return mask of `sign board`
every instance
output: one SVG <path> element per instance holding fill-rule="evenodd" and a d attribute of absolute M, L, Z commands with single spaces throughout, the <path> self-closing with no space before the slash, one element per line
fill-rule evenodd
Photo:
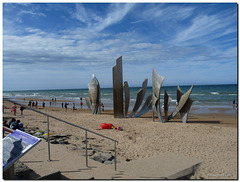
<path fill-rule="evenodd" d="M 20 158 L 25 154 L 37 144 L 42 140 L 38 138 L 26 133 L 22 131 L 17 129 L 12 133 L 3 138 L 3 171 L 7 170 L 7 169 L 13 165 L 15 161 L 16 161 Z"/>

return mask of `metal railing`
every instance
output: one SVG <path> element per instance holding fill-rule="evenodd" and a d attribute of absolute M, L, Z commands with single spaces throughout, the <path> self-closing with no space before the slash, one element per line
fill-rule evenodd
<path fill-rule="evenodd" d="M 118 141 L 103 135 L 95 132 L 88 129 L 74 124 L 69 122 L 56 117 L 40 111 L 32 108 L 20 103 L 7 98 L 3 98 L 4 102 L 5 101 L 11 102 L 24 107 L 27 109 L 31 110 L 40 114 L 47 116 L 47 123 L 48 141 L 48 161 L 51 161 L 50 156 L 50 148 L 49 131 L 49 117 L 73 126 L 79 128 L 83 130 L 85 130 L 85 137 L 86 159 L 86 165 L 88 168 L 88 161 L 87 144 L 87 132 L 89 132 L 99 136 L 105 138 L 114 142 L 115 161 L 115 170 L 117 170 L 116 163 L 117 163 L 116 154 L 116 145 L 118 142 Z"/>

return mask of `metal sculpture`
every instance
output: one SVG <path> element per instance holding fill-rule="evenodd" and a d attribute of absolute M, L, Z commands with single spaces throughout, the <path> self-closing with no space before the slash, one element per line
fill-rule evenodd
<path fill-rule="evenodd" d="M 177 94 L 177 98 L 178 104 L 174 111 L 172 113 L 168 118 L 168 120 L 172 119 L 174 117 L 180 112 L 180 114 L 182 118 L 182 122 L 186 123 L 187 121 L 188 114 L 193 101 L 189 98 L 193 88 L 193 84 L 190 89 L 184 94 L 182 92 L 179 86 L 178 85 Z"/>
<path fill-rule="evenodd" d="M 120 56 L 116 61 L 116 65 L 112 68 L 113 78 L 113 98 L 114 116 L 116 118 L 122 118 L 124 117 L 123 110 L 123 83 L 122 66 L 122 56 Z"/>
<path fill-rule="evenodd" d="M 129 115 L 129 118 L 133 117 L 133 116 L 137 111 L 141 105 L 142 102 L 144 98 L 146 92 L 148 79 L 145 79 L 142 84 L 142 88 L 138 91 L 136 101 L 134 107 L 132 111 Z"/>
<path fill-rule="evenodd" d="M 188 115 L 192 104 L 193 102 L 193 100 L 189 98 L 188 98 L 185 104 L 180 111 L 180 115 L 182 119 L 182 122 L 185 123 L 187 122 Z M 179 102 L 181 97 L 183 94 L 182 90 L 180 88 L 178 84 L 177 91 L 177 96 L 178 94 L 177 98 L 177 102 Z"/>
<path fill-rule="evenodd" d="M 89 97 L 85 97 L 85 100 L 88 107 L 90 111 L 91 113 L 92 111 L 89 101 L 90 101 L 90 98 Z"/>
<path fill-rule="evenodd" d="M 100 93 L 100 86 L 98 81 L 96 77 L 95 76 L 94 74 L 93 77 L 91 81 L 88 85 L 88 87 L 89 91 L 88 89 L 89 94 L 90 102 L 89 104 L 89 100 L 87 97 L 86 101 L 89 108 L 93 115 L 94 114 L 100 114 L 101 110 L 101 106 Z"/>
<path fill-rule="evenodd" d="M 168 120 L 168 108 L 171 102 L 172 98 L 170 97 L 169 96 L 166 91 L 165 89 L 164 98 L 164 108 L 165 122 L 169 121 Z"/>
<path fill-rule="evenodd" d="M 148 96 L 145 102 L 145 103 L 141 109 L 134 117 L 135 118 L 145 114 L 146 113 L 151 110 L 152 106 L 152 94 Z"/>
<path fill-rule="evenodd" d="M 152 118 L 154 122 L 154 110 L 156 109 L 157 114 L 160 121 L 161 122 L 163 123 L 164 121 L 162 117 L 160 106 L 160 93 L 162 84 L 164 80 L 164 77 L 158 74 L 154 67 L 153 66 L 152 77 L 152 87 L 153 91 L 152 100 Z"/>
<path fill-rule="evenodd" d="M 152 118 L 154 122 L 154 118 L 155 110 L 159 119 L 159 121 L 163 123 L 168 121 L 175 116 L 180 112 L 181 117 L 183 122 L 186 122 L 188 117 L 189 111 L 193 101 L 189 97 L 191 93 L 193 86 L 192 86 L 187 93 L 183 94 L 179 86 L 177 90 L 177 99 L 178 105 L 169 117 L 168 114 L 168 109 L 172 99 L 168 95 L 166 90 L 164 96 L 164 110 L 165 120 L 163 120 L 160 104 L 160 95 L 162 84 L 165 78 L 159 74 L 157 72 L 153 66 L 152 77 L 152 86 L 153 92 L 146 100 L 142 108 L 137 112 L 142 103 L 146 92 L 148 79 L 145 79 L 142 84 L 142 88 L 138 91 L 136 101 L 134 107 L 132 111 L 128 117 L 132 117 L 136 118 L 144 114 L 152 109 Z M 124 82 L 124 87 L 123 84 L 122 61 L 122 55 L 116 61 L 116 65 L 112 68 L 113 78 L 113 100 L 114 118 L 120 118 L 127 117 L 129 107 L 130 99 L 129 86 L 127 81 Z M 89 103 L 89 98 L 85 99 L 90 110 L 96 110 Z M 92 93 L 88 95 L 90 95 L 90 101 L 92 102 L 91 97 Z M 124 101 L 123 98 L 123 89 L 124 91 Z"/>
<path fill-rule="evenodd" d="M 126 80 L 124 83 L 124 94 L 125 98 L 124 113 L 124 117 L 127 117 L 129 107 L 130 99 L 129 88 L 128 83 Z"/>

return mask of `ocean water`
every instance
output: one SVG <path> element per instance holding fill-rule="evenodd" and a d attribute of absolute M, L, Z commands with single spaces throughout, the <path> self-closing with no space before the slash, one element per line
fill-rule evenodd
<path fill-rule="evenodd" d="M 194 101 L 192 107 L 194 113 L 209 112 L 215 112 L 210 108 L 226 108 L 230 109 L 229 112 L 236 112 L 232 109 L 233 107 L 233 100 L 237 101 L 238 95 L 238 91 L 237 84 L 231 84 L 227 85 L 194 85 L 190 98 Z M 13 91 L 4 91 L 3 96 L 13 99 L 22 98 L 47 99 L 57 98 L 55 100 L 71 100 L 69 108 L 73 101 L 78 109 L 80 106 L 80 98 L 83 98 L 83 108 L 87 108 L 85 101 L 85 97 L 88 97 L 88 89 L 60 89 L 56 90 L 35 90 Z M 104 105 L 106 109 L 113 109 L 113 92 L 112 88 L 101 88 L 101 101 Z M 161 104 L 163 103 L 164 95 L 164 91 L 166 90 L 168 94 L 172 99 L 169 109 L 169 111 L 173 110 L 176 106 L 176 100 L 177 86 L 163 86 L 161 89 Z M 141 87 L 131 87 L 130 90 L 130 106 L 129 110 L 131 110 L 134 106 L 138 92 Z M 148 87 L 145 96 L 144 100 L 142 104 L 143 105 L 146 99 L 152 92 L 152 87 Z M 184 94 L 189 90 L 191 86 L 183 86 L 179 85 Z M 55 107 L 61 107 L 61 102 L 56 102 Z M 49 106 L 50 103 L 46 102 L 46 106 Z M 27 104 L 27 101 L 21 101 Z M 39 101 L 39 105 L 41 105 L 41 101 Z"/>

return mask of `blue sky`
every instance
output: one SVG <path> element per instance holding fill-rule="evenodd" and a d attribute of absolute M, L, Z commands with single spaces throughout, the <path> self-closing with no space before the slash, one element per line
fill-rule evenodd
<path fill-rule="evenodd" d="M 237 3 L 115 3 L 111 4 L 106 3 L 3 3 L 3 90 L 59 89 L 76 88 L 86 88 L 94 73 L 102 87 L 112 87 L 112 67 L 116 64 L 116 60 L 119 56 L 123 56 L 123 79 L 128 82 L 130 87 L 141 86 L 144 79 L 148 77 L 148 86 L 152 86 L 152 70 L 154 65 L 159 74 L 165 77 L 163 85 L 222 84 L 237 83 Z"/>

